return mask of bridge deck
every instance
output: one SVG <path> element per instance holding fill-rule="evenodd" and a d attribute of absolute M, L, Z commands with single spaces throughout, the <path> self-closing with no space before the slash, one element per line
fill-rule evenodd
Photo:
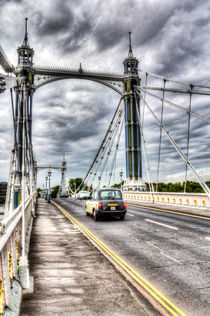
<path fill-rule="evenodd" d="M 30 274 L 34 277 L 35 283 L 34 290 L 34 294 L 24 296 L 21 307 L 21 316 L 46 315 L 130 315 L 156 315 L 157 313 L 150 306 L 124 279 L 115 268 L 86 238 L 72 223 L 51 204 L 50 204 L 39 198 L 32 234 L 29 260 L 30 264 Z"/>

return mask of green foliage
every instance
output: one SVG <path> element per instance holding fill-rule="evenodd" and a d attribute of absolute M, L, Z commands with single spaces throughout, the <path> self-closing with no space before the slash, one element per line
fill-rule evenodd
<path fill-rule="evenodd" d="M 121 181 L 120 183 L 116 183 L 110 186 L 113 188 L 117 188 L 121 189 Z M 122 182 L 122 187 L 124 184 L 124 179 Z"/>
<path fill-rule="evenodd" d="M 121 188 L 121 183 L 116 183 L 112 185 L 111 184 L 111 188 Z"/>
<path fill-rule="evenodd" d="M 158 183 L 158 187 L 157 191 L 160 192 L 184 192 L 184 186 L 185 182 L 183 182 L 183 185 L 181 182 L 177 182 L 175 183 Z M 191 193 L 204 193 L 204 191 L 201 187 L 199 183 L 191 181 L 187 181 L 186 186 L 186 192 Z M 148 183 L 144 183 L 146 184 L 146 188 L 149 192 L 149 185 Z M 156 185 L 154 182 L 153 187 L 154 185 L 154 189 L 156 192 Z M 210 186 L 210 182 L 206 184 L 208 184 L 209 188 Z"/>
<path fill-rule="evenodd" d="M 52 189 L 51 194 L 51 198 L 56 198 L 58 193 L 59 189 L 60 186 L 58 186 L 60 185 L 56 186 L 53 188 Z"/>
<path fill-rule="evenodd" d="M 83 180 L 82 178 L 77 178 L 73 179 L 70 179 L 69 181 L 70 193 L 71 193 L 72 190 L 74 193 L 76 189 L 77 190 L 81 184 L 82 184 Z M 80 190 L 88 190 L 88 186 L 85 184 L 83 184 L 80 188 Z"/>
<path fill-rule="evenodd" d="M 5 201 L 6 197 L 4 196 L 0 196 L 0 204 L 5 204 Z"/>
<path fill-rule="evenodd" d="M 37 193 L 39 198 L 41 196 L 40 193 L 42 190 L 41 188 L 37 188 Z"/>

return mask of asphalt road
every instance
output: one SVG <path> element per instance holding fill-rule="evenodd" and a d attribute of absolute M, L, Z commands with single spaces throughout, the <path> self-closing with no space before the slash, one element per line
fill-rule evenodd
<path fill-rule="evenodd" d="M 84 208 L 86 202 L 59 198 L 54 200 L 58 203 L 109 247 L 163 294 L 169 299 L 187 315 L 200 316 L 206 316 L 210 315 L 210 220 L 168 213 L 131 206 L 127 206 L 127 213 L 124 221 L 111 218 L 105 219 L 95 222 L 92 217 L 87 217 Z"/>

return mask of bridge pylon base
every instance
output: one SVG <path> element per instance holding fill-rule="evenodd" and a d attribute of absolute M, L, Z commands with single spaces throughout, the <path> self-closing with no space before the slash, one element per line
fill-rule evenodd
<path fill-rule="evenodd" d="M 123 191 L 138 191 L 142 192 L 146 191 L 146 187 L 145 183 L 143 179 L 139 178 L 138 180 L 128 179 L 125 180 L 123 187 Z"/>

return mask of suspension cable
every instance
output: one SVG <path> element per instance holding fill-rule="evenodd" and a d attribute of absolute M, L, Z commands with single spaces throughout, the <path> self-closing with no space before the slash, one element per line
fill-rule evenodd
<path fill-rule="evenodd" d="M 147 176 L 149 184 L 150 191 L 154 192 L 154 188 L 152 183 L 151 181 L 150 172 L 149 163 L 147 157 L 146 146 L 144 136 L 143 129 L 141 121 L 140 113 L 137 104 L 137 98 L 136 93 L 134 93 L 135 99 L 136 108 L 138 119 L 138 121 L 140 132 L 142 143 L 143 150 L 145 162 L 147 172 Z M 144 100 L 144 105 L 146 101 Z"/>
<path fill-rule="evenodd" d="M 146 72 L 145 76 L 146 75 L 145 81 L 144 92 L 144 100 L 146 100 L 146 95 L 147 83 L 148 79 L 148 75 Z M 142 123 L 141 121 L 142 129 L 143 129 L 144 120 L 145 108 L 145 102 L 143 102 L 143 106 L 142 117 Z"/>
<path fill-rule="evenodd" d="M 187 137 L 187 154 L 186 156 L 188 161 L 189 154 L 189 150 L 190 134 L 190 125 L 191 113 L 190 115 L 191 111 L 192 99 L 192 95 L 190 92 L 189 101 L 189 106 L 188 121 Z M 185 193 L 186 193 L 187 181 L 187 174 L 188 170 L 188 166 L 186 163 L 185 176 L 184 192 Z M 193 88 L 191 85 L 191 89 Z"/>
<path fill-rule="evenodd" d="M 163 123 L 163 119 L 164 105 L 165 90 L 163 90 L 162 100 L 161 113 L 161 123 L 160 130 L 159 143 L 158 160 L 157 177 L 156 192 L 158 192 L 159 175 L 160 165 L 160 156 L 161 152 L 162 138 L 162 129 L 161 127 Z M 163 87 L 164 85 L 164 89 L 166 85 L 166 82 L 167 81 L 163 80 L 164 82 Z"/>
<path fill-rule="evenodd" d="M 186 113 L 188 113 L 188 109 L 185 108 L 166 99 L 164 99 L 164 103 L 168 103 L 167 104 L 172 106 Z M 210 119 L 206 118 L 205 117 L 198 114 L 192 111 L 191 110 L 190 114 L 195 117 L 210 124 Z M 146 94 L 155 98 L 162 101 L 162 97 L 160 97 L 154 94 L 147 91 L 146 90 Z M 138 91 L 138 89 L 144 92 L 145 92 L 145 89 L 141 87 L 137 86 L 136 88 Z M 191 91 L 190 93 L 192 93 Z"/>
<path fill-rule="evenodd" d="M 175 80 L 168 78 L 164 77 L 148 72 L 146 72 L 142 69 L 138 69 L 139 71 L 143 73 L 159 79 L 175 83 L 184 85 L 191 86 L 193 85 L 195 87 L 205 88 L 210 89 L 210 86 L 203 85 L 191 83 Z"/>
<path fill-rule="evenodd" d="M 199 176 L 194 168 L 183 152 L 179 147 L 171 136 L 170 136 L 168 131 L 163 125 L 163 123 L 161 127 L 161 123 L 147 102 L 146 100 L 145 103 L 145 104 L 149 110 L 156 122 L 163 130 L 169 140 L 180 156 L 184 161 L 184 162 L 188 164 L 189 167 L 192 171 L 195 176 L 198 180 L 205 193 L 210 197 L 210 191 L 208 187 L 201 177 Z M 136 90 L 136 93 L 140 96 L 139 92 L 140 91 Z"/>

